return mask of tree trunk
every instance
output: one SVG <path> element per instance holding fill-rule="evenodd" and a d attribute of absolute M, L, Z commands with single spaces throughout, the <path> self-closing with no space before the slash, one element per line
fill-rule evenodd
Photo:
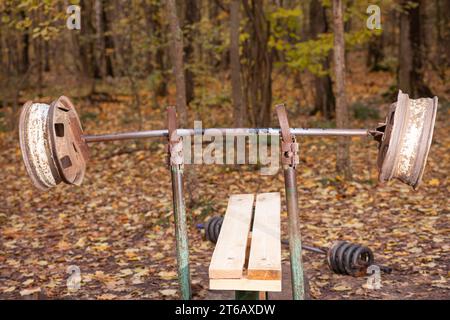
<path fill-rule="evenodd" d="M 110 25 L 107 12 L 108 10 L 107 6 L 104 3 L 102 13 L 102 23 L 104 31 L 104 41 L 105 63 L 105 75 L 108 76 L 112 77 L 114 76 L 114 72 L 112 58 L 112 54 L 111 54 L 114 50 L 114 44 L 113 39 L 109 33 L 111 32 Z"/>
<path fill-rule="evenodd" d="M 95 18 L 95 27 L 96 31 L 95 38 L 96 39 L 95 44 L 95 55 L 96 65 L 98 66 L 97 75 L 98 78 L 103 78 L 106 72 L 105 57 L 106 54 L 105 49 L 104 26 L 103 21 L 104 23 L 103 14 L 104 10 L 103 5 L 103 0 L 95 0 L 94 4 Z"/>
<path fill-rule="evenodd" d="M 50 72 L 50 62 L 51 52 L 49 40 L 44 40 L 43 42 L 44 60 L 44 71 L 46 72 Z"/>
<path fill-rule="evenodd" d="M 335 98 L 332 89 L 332 81 L 330 75 L 329 74 L 322 76 L 314 75 L 315 98 L 314 103 L 314 109 L 313 113 L 319 112 L 319 110 L 326 119 L 331 119 L 335 111 Z M 310 37 L 314 40 L 319 34 L 329 32 L 328 24 L 326 18 L 326 9 L 321 4 L 320 0 L 312 0 L 310 4 L 310 9 L 309 13 L 310 17 L 310 23 L 309 27 L 310 31 Z M 329 58 L 328 56 L 322 64 L 323 70 L 329 70 L 330 68 Z"/>
<path fill-rule="evenodd" d="M 246 109 L 243 100 L 241 77 L 241 69 L 239 48 L 240 24 L 240 0 L 232 0 L 230 4 L 230 49 L 231 71 L 232 100 L 233 102 L 233 122 L 235 127 L 239 128 L 244 126 L 246 122 Z"/>
<path fill-rule="evenodd" d="M 193 44 L 195 35 L 195 30 L 194 26 L 200 19 L 200 15 L 199 0 L 184 0 L 184 14 L 185 18 L 184 20 L 186 32 L 186 39 L 184 48 L 185 60 L 187 66 L 185 69 L 186 91 L 186 100 L 188 105 L 194 98 L 194 90 L 195 86 L 194 75 L 192 66 L 194 63 L 193 54 L 194 56 L 194 48 Z"/>
<path fill-rule="evenodd" d="M 377 71 L 382 70 L 382 68 L 381 63 L 384 58 L 383 45 L 383 34 L 382 34 L 378 36 L 374 36 L 369 40 L 368 45 L 368 49 L 366 65 L 369 70 L 372 71 Z"/>
<path fill-rule="evenodd" d="M 343 10 L 342 0 L 333 0 L 334 41 L 334 52 L 336 99 L 336 122 L 337 128 L 344 128 L 348 127 L 349 120 L 345 89 L 345 50 L 344 33 Z M 350 155 L 349 151 L 350 143 L 349 137 L 339 137 L 338 139 L 336 168 L 338 173 L 344 175 L 345 179 L 351 179 Z"/>
<path fill-rule="evenodd" d="M 165 35 L 168 32 L 164 32 L 162 23 L 160 22 L 162 19 L 159 13 L 160 12 L 161 4 L 152 2 L 144 5 L 144 10 L 150 39 L 156 39 L 157 46 L 151 63 L 151 67 L 152 71 L 158 70 L 160 75 L 156 87 L 153 88 L 155 92 L 155 96 L 167 96 L 166 66 L 164 57 L 165 55 L 163 45 L 161 45 L 165 43 Z"/>
<path fill-rule="evenodd" d="M 409 94 L 413 98 L 417 98 L 425 96 L 433 96 L 431 91 L 424 81 L 424 58 L 422 42 L 423 37 L 422 32 L 423 30 L 421 26 L 423 18 L 421 15 L 421 9 L 424 5 L 423 0 L 417 0 L 413 1 L 405 0 L 401 3 L 404 7 L 400 15 L 400 35 L 399 58 L 398 78 L 399 88 L 404 92 Z M 414 4 L 411 7 L 410 3 Z"/>
<path fill-rule="evenodd" d="M 249 36 L 244 48 L 245 55 L 248 60 L 245 66 L 245 93 L 247 106 L 251 108 L 252 124 L 256 126 L 270 126 L 271 118 L 272 90 L 272 80 L 271 76 L 272 70 L 272 52 L 268 45 L 270 34 L 270 23 L 266 18 L 264 13 L 263 0 L 247 0 L 242 2 L 248 17 L 248 25 L 247 25 Z"/>
<path fill-rule="evenodd" d="M 183 48 L 183 35 L 181 30 L 176 8 L 175 0 L 166 0 L 166 7 L 169 19 L 170 35 L 170 44 L 171 48 L 170 50 L 174 76 L 176 81 L 176 104 L 180 122 L 180 126 L 187 126 L 187 114 L 186 91 L 186 85 L 184 73 Z"/>
<path fill-rule="evenodd" d="M 26 28 L 22 33 L 22 58 L 21 69 L 21 73 L 25 73 L 28 69 L 30 64 L 29 53 L 30 41 L 29 32 L 29 28 Z M 21 16 L 23 20 L 26 18 L 25 12 L 21 10 Z M 2 55 L 2 53 L 0 50 L 0 55 Z"/>

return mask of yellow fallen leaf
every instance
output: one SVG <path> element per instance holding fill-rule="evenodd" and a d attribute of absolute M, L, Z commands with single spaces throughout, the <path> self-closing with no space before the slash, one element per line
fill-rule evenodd
<path fill-rule="evenodd" d="M 335 291 L 348 291 L 352 289 L 352 288 L 346 285 L 337 285 L 333 287 L 332 290 Z"/>
<path fill-rule="evenodd" d="M 76 243 L 75 246 L 77 247 L 81 247 L 81 248 L 85 246 L 86 240 L 85 242 L 86 238 L 85 237 L 81 237 Z"/>
<path fill-rule="evenodd" d="M 100 243 L 95 243 L 94 247 L 93 245 L 92 248 L 93 250 L 100 251 L 104 251 L 108 249 L 109 248 L 109 244 L 104 242 L 98 242 Z"/>
<path fill-rule="evenodd" d="M 164 254 L 160 252 L 158 252 L 152 255 L 152 259 L 159 260 L 163 258 L 164 258 Z"/>
<path fill-rule="evenodd" d="M 428 185 L 433 186 L 439 186 L 440 182 L 439 179 L 435 178 L 431 179 L 428 183 Z"/>
<path fill-rule="evenodd" d="M 125 277 L 133 274 L 133 271 L 130 269 L 123 269 L 121 270 L 120 271 L 121 277 Z"/>
<path fill-rule="evenodd" d="M 160 293 L 165 296 L 175 296 L 177 292 L 177 290 L 173 289 L 166 289 L 162 290 L 159 290 Z"/>
<path fill-rule="evenodd" d="M 30 295 L 41 291 L 41 288 L 39 287 L 35 287 L 37 288 L 25 289 L 20 291 L 20 295 L 23 296 Z"/>
<path fill-rule="evenodd" d="M 10 287 L 2 291 L 5 293 L 13 292 L 13 291 L 17 288 L 13 286 L 11 287 Z"/>
<path fill-rule="evenodd" d="M 27 286 L 34 282 L 34 279 L 29 279 L 25 281 L 21 284 L 24 286 Z"/>
<path fill-rule="evenodd" d="M 177 274 L 175 271 L 162 271 L 158 273 L 158 276 L 165 280 L 171 280 L 176 278 Z"/>

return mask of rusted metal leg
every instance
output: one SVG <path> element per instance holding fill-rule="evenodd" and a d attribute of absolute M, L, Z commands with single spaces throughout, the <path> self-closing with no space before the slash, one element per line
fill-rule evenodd
<path fill-rule="evenodd" d="M 182 170 L 177 166 L 171 166 L 171 172 L 173 196 L 173 202 L 175 226 L 177 259 L 178 267 L 178 277 L 180 286 L 181 296 L 182 300 L 187 300 L 191 298 L 190 276 L 189 259 L 189 251 L 186 216 L 186 213 L 183 196 L 183 185 Z"/>
<path fill-rule="evenodd" d="M 298 211 L 298 199 L 296 173 L 295 169 L 299 162 L 298 149 L 298 144 L 296 141 L 295 136 L 291 133 L 288 121 L 286 110 L 284 105 L 278 105 L 276 109 L 280 124 L 281 132 L 281 149 L 282 153 L 281 158 L 284 170 L 285 187 L 286 195 L 287 208 L 289 220 L 289 240 L 290 258 L 293 300 L 303 300 L 305 296 L 303 268 L 302 257 L 302 249 Z"/>
<path fill-rule="evenodd" d="M 296 172 L 294 168 L 288 166 L 284 168 L 284 173 L 286 197 L 289 223 L 289 241 L 290 259 L 293 300 L 303 300 L 305 297 L 302 256 L 302 248 L 298 210 L 298 198 L 296 176 Z"/>
<path fill-rule="evenodd" d="M 176 118 L 176 111 L 174 107 L 167 108 L 168 116 L 168 160 L 171 174 L 173 201 L 175 229 L 176 241 L 176 247 L 178 270 L 178 278 L 180 286 L 181 296 L 182 300 L 189 300 L 191 297 L 189 258 L 189 250 L 187 228 L 186 213 L 183 194 L 183 168 L 184 164 L 183 157 L 183 149 L 182 138 L 176 134 L 177 125 Z"/>

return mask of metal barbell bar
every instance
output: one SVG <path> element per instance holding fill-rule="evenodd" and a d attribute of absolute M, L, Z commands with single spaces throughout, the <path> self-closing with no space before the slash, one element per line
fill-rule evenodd
<path fill-rule="evenodd" d="M 109 134 L 89 135 L 84 135 L 82 136 L 86 143 L 102 142 L 137 139 L 150 138 L 167 137 L 168 133 L 168 130 L 148 130 L 146 131 L 139 131 Z M 208 130 L 212 130 L 224 134 L 228 134 L 236 136 L 240 135 L 244 136 L 253 134 L 258 135 L 262 134 L 271 135 L 280 135 L 280 128 L 210 128 L 201 130 L 189 129 L 177 129 L 177 134 L 180 136 L 187 136 L 204 135 L 208 133 Z M 296 136 L 370 136 L 370 129 L 343 129 L 297 128 L 292 128 L 290 133 Z"/>

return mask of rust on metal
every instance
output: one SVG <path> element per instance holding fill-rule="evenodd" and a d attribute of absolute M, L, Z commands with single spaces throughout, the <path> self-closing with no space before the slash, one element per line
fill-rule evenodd
<path fill-rule="evenodd" d="M 48 114 L 49 106 L 45 104 L 29 101 L 24 104 L 21 112 L 19 124 L 19 134 L 22 156 L 27 172 L 35 186 L 41 190 L 46 190 L 60 183 L 61 179 L 57 173 L 57 169 L 50 151 L 47 128 L 48 126 Z"/>
<path fill-rule="evenodd" d="M 417 189 L 420 184 L 431 144 L 436 114 L 438 102 L 437 97 L 431 98 L 410 99 L 408 95 L 399 91 L 397 102 L 391 106 L 385 123 L 380 125 L 376 130 L 371 132 L 372 136 L 379 142 L 379 150 L 377 162 L 379 170 L 379 181 L 385 182 L 395 178 Z"/>
<path fill-rule="evenodd" d="M 343 241 L 337 241 L 329 248 L 327 255 L 327 262 L 331 270 L 336 273 L 339 274 L 349 275 L 357 277 L 365 276 L 369 266 L 373 264 L 374 259 L 373 252 L 368 247 Z"/>
<path fill-rule="evenodd" d="M 27 102 L 22 108 L 19 125 L 20 145 L 26 169 L 34 185 L 41 190 L 46 190 L 62 182 L 80 185 L 83 179 L 88 157 L 88 149 L 83 137 L 81 125 L 75 109 L 69 99 L 63 96 L 50 104 Z"/>
<path fill-rule="evenodd" d="M 62 96 L 50 105 L 49 116 L 49 133 L 52 152 L 55 158 L 58 169 L 62 179 L 65 183 L 77 185 L 81 185 L 86 169 L 86 163 L 88 159 L 88 151 L 87 146 L 82 136 L 82 130 L 80 121 L 73 105 L 67 97 Z"/>
<path fill-rule="evenodd" d="M 184 163 L 183 150 L 183 144 L 182 137 L 177 134 L 177 122 L 176 111 L 175 107 L 172 106 L 167 108 L 168 135 L 168 159 L 169 165 L 174 166 L 180 166 L 181 169 Z"/>
<path fill-rule="evenodd" d="M 283 165 L 287 165 L 295 168 L 299 163 L 299 157 L 298 153 L 299 149 L 298 144 L 296 141 L 295 135 L 292 134 L 289 125 L 286 109 L 284 104 L 276 105 L 276 110 L 278 117 L 280 125 L 281 131 L 281 149 L 282 155 L 281 160 Z"/>

